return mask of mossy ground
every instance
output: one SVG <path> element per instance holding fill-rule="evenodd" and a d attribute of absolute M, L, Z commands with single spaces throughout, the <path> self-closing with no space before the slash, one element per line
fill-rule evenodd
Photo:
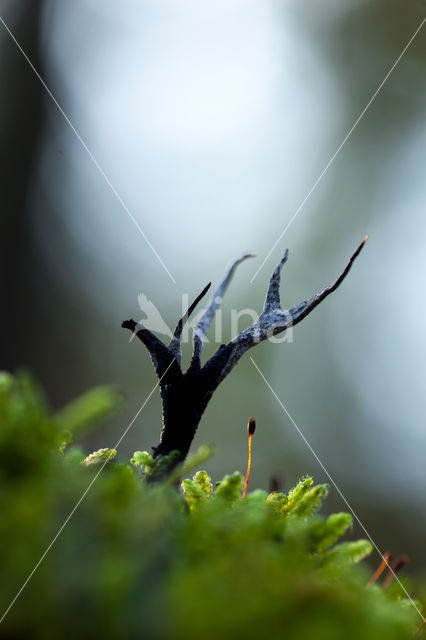
<path fill-rule="evenodd" d="M 95 389 L 59 413 L 52 415 L 42 393 L 29 375 L 0 375 L 0 547 L 2 574 L 0 601 L 3 613 L 87 488 L 94 482 L 0 626 L 0 637 L 63 638 L 83 637 L 169 639 L 265 638 L 337 640 L 397 639 L 412 638 L 420 616 L 397 586 L 385 593 L 377 586 L 367 586 L 369 574 L 361 560 L 372 551 L 369 541 L 339 540 L 351 531 L 351 517 L 343 512 L 324 518 L 318 513 L 328 488 L 305 477 L 288 494 L 252 491 L 242 500 L 243 477 L 235 472 L 214 485 L 206 472 L 199 471 L 176 488 L 177 477 L 193 472 L 209 453 L 204 449 L 167 481 L 152 484 L 146 481 L 156 465 L 147 452 L 136 452 L 130 463 L 117 463 L 113 450 L 105 449 L 88 457 L 74 442 L 115 407 L 120 396 L 108 387 Z"/>

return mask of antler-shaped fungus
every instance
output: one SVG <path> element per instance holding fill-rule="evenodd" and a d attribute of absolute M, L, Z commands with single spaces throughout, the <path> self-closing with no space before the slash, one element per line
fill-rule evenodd
<path fill-rule="evenodd" d="M 174 465 L 186 457 L 204 411 L 216 388 L 230 372 L 247 350 L 259 343 L 299 323 L 317 306 L 341 284 L 368 238 L 366 237 L 352 256 L 342 274 L 331 284 L 295 307 L 286 310 L 281 308 L 279 288 L 282 268 L 288 257 L 288 250 L 271 276 L 262 313 L 257 320 L 226 344 L 222 344 L 213 356 L 202 366 L 201 356 L 207 331 L 226 290 L 238 265 L 252 255 L 243 255 L 232 264 L 213 296 L 195 328 L 193 338 L 193 356 L 189 367 L 185 373 L 181 368 L 181 350 L 182 330 L 189 317 L 210 287 L 210 282 L 197 297 L 177 324 L 170 344 L 167 346 L 141 323 L 129 320 L 122 323 L 122 327 L 130 330 L 135 333 L 149 351 L 159 382 L 163 412 L 163 425 L 159 445 L 153 448 L 154 457 L 167 455 L 176 450 L 180 452 L 174 461 Z"/>

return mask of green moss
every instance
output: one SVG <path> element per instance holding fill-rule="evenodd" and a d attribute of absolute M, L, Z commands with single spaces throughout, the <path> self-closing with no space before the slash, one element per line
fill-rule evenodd
<path fill-rule="evenodd" d="M 117 452 L 115 449 L 102 448 L 88 455 L 82 462 L 85 466 L 89 466 L 95 464 L 99 464 L 104 463 L 109 461 L 116 456 Z"/>
<path fill-rule="evenodd" d="M 361 560 L 372 550 L 369 541 L 339 541 L 351 528 L 352 518 L 343 512 L 325 518 L 317 514 L 328 488 L 314 483 L 311 477 L 305 477 L 287 494 L 255 490 L 242 499 L 243 477 L 238 472 L 225 476 L 215 487 L 206 471 L 197 471 L 176 490 L 177 479 L 191 473 L 212 454 L 211 447 L 204 447 L 162 483 L 151 483 L 153 472 L 161 474 L 163 461 L 154 460 L 148 452 L 135 452 L 130 464 L 113 461 L 114 449 L 102 449 L 89 455 L 70 442 L 116 409 L 121 396 L 105 386 L 86 395 L 58 414 L 52 414 L 38 386 L 27 373 L 15 376 L 0 374 L 0 564 L 3 578 L 0 584 L 1 616 L 65 522 L 63 530 L 0 625 L 0 637 L 63 638 L 127 638 L 205 640 L 266 637 L 271 639 L 364 640 L 411 638 L 419 617 L 396 583 L 385 593 L 376 586 L 367 587 L 368 574 Z"/>

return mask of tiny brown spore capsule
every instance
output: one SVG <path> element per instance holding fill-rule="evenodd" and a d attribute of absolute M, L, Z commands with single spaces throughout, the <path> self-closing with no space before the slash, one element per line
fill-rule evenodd
<path fill-rule="evenodd" d="M 251 436 L 254 434 L 256 427 L 256 422 L 254 418 L 252 417 L 250 417 L 248 423 L 247 429 L 248 431 L 248 435 Z"/>

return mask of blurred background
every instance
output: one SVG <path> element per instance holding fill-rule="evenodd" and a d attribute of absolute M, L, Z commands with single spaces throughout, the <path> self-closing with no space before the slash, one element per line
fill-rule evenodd
<path fill-rule="evenodd" d="M 426 118 L 426 31 L 421 31 L 252 283 L 252 277 L 424 17 L 426 2 L 401 0 L 223 0 L 177 3 L 172 0 L 105 2 L 90 0 L 0 0 L 1 15 L 75 128 L 77 136 L 35 74 L 2 23 L 0 29 L 1 220 L 0 225 L 1 369 L 31 368 L 57 408 L 91 386 L 111 381 L 125 392 L 123 411 L 85 443 L 86 448 L 113 447 L 156 383 L 148 353 L 119 326 L 126 317 L 142 318 L 137 297 L 141 292 L 151 299 L 171 327 L 181 314 L 182 294 L 194 297 L 210 279 L 217 284 L 230 261 L 247 250 L 258 255 L 240 267 L 226 297 L 222 313 L 223 341 L 231 339 L 231 309 L 261 309 L 269 277 L 287 246 L 291 252 L 282 283 L 282 304 L 292 307 L 335 278 L 366 233 L 370 239 L 344 285 L 293 331 L 293 342 L 260 345 L 250 353 L 381 550 L 410 555 L 412 574 L 425 569 L 426 334 L 424 330 L 426 265 Z M 303 474 L 312 474 L 317 482 L 328 479 L 247 356 L 215 393 L 201 424 L 193 447 L 208 442 L 217 445 L 217 454 L 207 465 L 215 480 L 235 469 L 246 471 L 247 417 L 257 417 L 250 486 L 268 488 L 271 474 L 278 474 L 287 489 Z M 156 392 L 126 436 L 117 457 L 123 459 L 158 442 L 161 425 L 160 398 Z M 331 488 L 328 511 L 348 509 L 335 489 Z M 216 348 L 212 326 L 206 356 Z M 157 259 L 144 234 L 167 268 Z"/>

